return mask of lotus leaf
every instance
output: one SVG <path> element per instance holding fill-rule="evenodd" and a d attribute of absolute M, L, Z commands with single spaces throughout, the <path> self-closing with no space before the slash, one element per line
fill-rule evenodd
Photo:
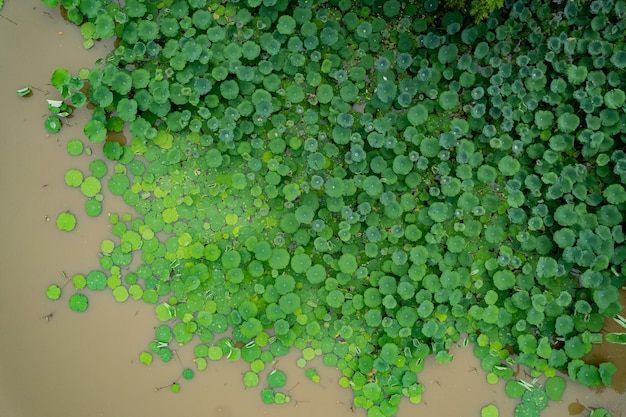
<path fill-rule="evenodd" d="M 559 116 L 557 120 L 557 124 L 559 131 L 566 133 L 571 133 L 577 129 L 580 123 L 578 116 L 570 113 L 565 113 Z"/>
<path fill-rule="evenodd" d="M 58 229 L 64 231 L 71 231 L 75 228 L 76 224 L 76 217 L 72 213 L 68 212 L 63 212 L 65 213 L 61 213 L 57 216 L 56 223 Z"/>
<path fill-rule="evenodd" d="M 62 124 L 59 118 L 55 116 L 50 116 L 45 120 L 44 125 L 45 129 L 50 133 L 55 133 L 59 132 L 62 126 Z"/>
<path fill-rule="evenodd" d="M 69 304 L 70 308 L 74 311 L 80 312 L 84 312 L 87 309 L 88 305 L 88 301 L 87 297 L 83 294 L 81 294 L 77 293 L 72 295 L 69 300 Z"/>

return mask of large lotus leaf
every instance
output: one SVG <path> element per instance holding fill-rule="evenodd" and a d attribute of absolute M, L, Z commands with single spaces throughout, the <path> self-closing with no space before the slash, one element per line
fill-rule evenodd
<path fill-rule="evenodd" d="M 382 102 L 387 103 L 391 103 L 395 99 L 397 92 L 397 86 L 395 82 L 391 80 L 386 80 L 379 82 L 378 87 L 376 92 L 378 97 Z"/>
<path fill-rule="evenodd" d="M 440 48 L 438 52 L 438 59 L 443 65 L 451 63 L 455 61 L 458 55 L 458 47 L 454 44 L 448 44 L 450 45 L 445 45 Z"/>
<path fill-rule="evenodd" d="M 95 143 L 104 141 L 107 135 L 107 129 L 105 124 L 98 120 L 92 119 L 86 123 L 83 130 L 90 142 Z"/>
<path fill-rule="evenodd" d="M 617 205 L 626 202 L 626 192 L 621 184 L 611 184 L 603 190 L 603 195 L 609 203 Z"/>
<path fill-rule="evenodd" d="M 418 126 L 426 122 L 428 118 L 428 112 L 425 106 L 421 104 L 418 104 L 413 107 L 407 112 L 407 116 L 410 123 L 415 126 Z"/>
<path fill-rule="evenodd" d="M 578 127 L 580 123 L 580 119 L 575 115 L 571 113 L 563 113 L 557 120 L 557 124 L 559 131 L 566 133 L 570 133 L 575 131 Z"/>
<path fill-rule="evenodd" d="M 502 291 L 510 289 L 514 287 L 516 283 L 516 278 L 512 271 L 504 270 L 505 271 L 500 270 L 495 273 L 493 277 L 493 282 L 497 289 Z"/>
<path fill-rule="evenodd" d="M 61 213 L 57 216 L 56 223 L 58 229 L 64 231 L 71 231 L 75 228 L 76 224 L 76 217 L 72 213 L 68 212 L 63 212 L 65 213 Z"/>
<path fill-rule="evenodd" d="M 572 84 L 580 84 L 584 82 L 587 76 L 588 72 L 587 68 L 583 66 L 577 66 L 572 64 L 567 67 L 567 73 L 568 81 Z"/>
<path fill-rule="evenodd" d="M 549 129 L 552 127 L 554 120 L 554 115 L 551 111 L 543 110 L 538 110 L 535 114 L 535 123 L 540 130 L 544 130 Z"/>
<path fill-rule="evenodd" d="M 594 387 L 601 385 L 602 379 L 599 371 L 597 367 L 593 365 L 588 364 L 584 364 L 576 371 L 576 380 L 580 382 L 583 386 Z"/>
<path fill-rule="evenodd" d="M 459 97 L 457 91 L 445 91 L 439 95 L 439 104 L 444 110 L 449 111 L 455 110 L 459 105 Z"/>
<path fill-rule="evenodd" d="M 619 89 L 615 89 L 608 92 L 604 94 L 604 102 L 608 109 L 617 109 L 621 108 L 624 104 L 626 100 L 626 93 Z"/>
<path fill-rule="evenodd" d="M 88 305 L 88 301 L 87 297 L 83 294 L 78 293 L 72 295 L 69 300 L 69 305 L 72 310 L 79 312 L 83 312 L 87 309 Z"/>

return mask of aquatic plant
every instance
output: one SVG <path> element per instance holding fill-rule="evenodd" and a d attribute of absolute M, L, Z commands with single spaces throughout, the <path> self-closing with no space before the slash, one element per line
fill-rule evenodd
<path fill-rule="evenodd" d="M 265 403 L 288 403 L 282 371 L 265 369 L 264 364 L 296 347 L 303 353 L 297 364 L 303 368 L 316 356 L 342 373 L 339 385 L 353 389 L 355 406 L 368 409 L 368 416 L 394 415 L 402 396 L 417 404 L 425 390 L 416 377 L 430 353 L 441 363 L 452 361 L 451 346 L 471 342 L 490 383 L 513 378 L 512 364 L 521 364 L 550 379 L 545 389 L 510 380 L 506 392 L 524 398 L 517 415 L 538 415 L 549 399 L 557 400 L 565 387 L 558 370 L 585 385 L 609 384 L 616 367 L 608 362 L 594 366 L 581 360 L 598 338 L 604 319 L 619 314 L 618 290 L 624 283 L 626 251 L 623 223 L 626 205 L 625 88 L 626 50 L 620 35 L 626 27 L 626 3 L 599 0 L 586 4 L 511 3 L 478 25 L 456 10 L 430 15 L 438 3 L 415 4 L 410 2 L 251 0 L 219 3 L 202 0 L 138 1 L 76 0 L 59 3 L 89 41 L 117 36 L 119 43 L 107 58 L 75 77 L 62 68 L 53 73 L 51 82 L 59 91 L 66 111 L 90 102 L 95 108 L 83 132 L 115 165 L 111 174 L 103 161 L 92 161 L 91 175 L 70 169 L 65 181 L 87 196 L 91 215 L 100 214 L 103 184 L 132 208 L 135 214 L 109 215 L 113 235 L 102 243 L 101 269 L 76 278 L 70 307 L 81 312 L 88 307 L 82 288 L 99 291 L 109 288 L 120 303 L 130 298 L 153 304 L 161 325 L 140 362 L 150 364 L 154 355 L 168 362 L 175 347 L 197 340 L 195 365 L 201 371 L 209 360 L 242 359 L 251 365 L 243 380 L 246 387 L 266 384 L 260 395 Z M 106 140 L 110 132 L 121 132 L 126 126 L 132 137 L 125 146 Z M 320 380 L 314 369 L 304 371 L 312 381 Z M 140 266 L 127 272 L 134 258 L 141 258 Z M 59 0 L 43 0 L 44 4 L 58 6 Z"/>

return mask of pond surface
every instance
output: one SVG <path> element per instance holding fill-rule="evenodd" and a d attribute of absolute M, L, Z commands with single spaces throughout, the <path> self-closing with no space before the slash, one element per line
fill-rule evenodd
<path fill-rule="evenodd" d="M 120 199 L 106 194 L 103 215 L 94 219 L 81 215 L 85 197 L 64 184 L 64 173 L 70 168 L 86 169 L 91 160 L 102 157 L 99 145 L 94 147 L 92 156 L 68 156 L 66 142 L 77 137 L 88 145 L 81 128 L 88 115 L 80 111 L 68 121 L 72 126 L 51 137 L 44 129 L 43 121 L 48 115 L 46 99 L 58 99 L 57 93 L 49 84 L 50 75 L 57 67 L 65 67 L 75 74 L 82 67 L 92 67 L 95 61 L 112 49 L 110 42 L 85 52 L 78 28 L 63 20 L 58 11 L 46 8 L 37 0 L 8 0 L 0 13 L 0 96 L 2 100 L 0 120 L 0 228 L 2 235 L 0 258 L 0 417 L 67 417 L 184 415 L 188 417 L 264 415 L 273 416 L 366 416 L 365 411 L 351 409 L 352 392 L 338 386 L 339 372 L 317 363 L 322 382 L 314 385 L 295 364 L 296 353 L 280 359 L 277 365 L 288 374 L 287 389 L 292 401 L 286 405 L 262 405 L 259 388 L 244 389 L 242 377 L 247 368 L 244 362 L 215 361 L 191 381 L 181 381 L 182 391 L 174 395 L 168 388 L 191 363 L 193 343 L 178 350 L 175 359 L 166 364 L 156 361 L 149 367 L 139 363 L 138 357 L 155 335 L 153 328 L 159 325 L 152 306 L 139 302 L 117 303 L 109 293 L 89 293 L 90 306 L 86 313 L 74 313 L 67 305 L 67 295 L 55 302 L 46 299 L 45 290 L 49 284 L 63 285 L 71 275 L 99 269 L 98 255 L 101 241 L 112 236 L 106 213 L 122 213 L 127 209 Z M 469 347 L 455 350 L 455 360 L 449 365 L 440 365 L 430 358 L 418 379 L 427 387 L 420 405 L 403 404 L 398 415 L 480 416 L 480 407 L 492 403 L 499 407 L 501 416 L 511 416 L 516 402 L 505 397 L 503 384 L 488 385 L 478 362 Z M 571 383 L 562 402 L 550 404 L 541 416 L 587 415 L 589 407 L 605 406 L 619 417 L 626 402 L 626 346 L 609 346 L 594 350 L 591 361 L 614 360 L 618 366 L 613 388 L 590 390 Z M 78 227 L 71 233 L 58 232 L 54 220 L 58 214 L 69 209 L 78 214 Z M 16 96 L 16 90 L 28 85 L 33 87 L 33 94 L 25 99 Z"/>

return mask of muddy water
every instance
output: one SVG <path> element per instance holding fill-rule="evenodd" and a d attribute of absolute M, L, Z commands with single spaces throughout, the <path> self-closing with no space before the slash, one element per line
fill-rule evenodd
<path fill-rule="evenodd" d="M 80 112 L 68 122 L 75 128 L 64 128 L 59 134 L 49 137 L 41 124 L 48 113 L 45 99 L 59 98 L 48 84 L 50 75 L 56 67 L 65 67 L 76 73 L 81 67 L 91 67 L 96 59 L 110 51 L 110 44 L 102 44 L 90 51 L 83 50 L 78 29 L 63 20 L 57 11 L 44 8 L 38 0 L 8 0 L 0 13 L 0 186 L 0 231 L 2 239 L 0 255 L 0 417 L 68 417 L 184 415 L 188 417 L 205 416 L 365 416 L 364 410 L 351 411 L 351 391 L 339 388 L 337 371 L 318 366 L 322 379 L 318 385 L 308 381 L 295 365 L 295 354 L 282 359 L 275 365 L 288 373 L 290 404 L 267 406 L 261 404 L 258 388 L 244 390 L 241 375 L 247 370 L 243 363 L 213 362 L 191 382 L 183 382 L 181 393 L 175 394 L 163 388 L 176 380 L 184 367 L 191 366 L 192 350 L 188 347 L 179 349 L 177 357 L 168 364 L 156 363 L 149 367 L 138 364 L 138 355 L 153 337 L 153 328 L 158 325 L 151 307 L 139 302 L 116 303 L 109 293 L 90 294 L 90 308 L 83 314 L 73 313 L 67 306 L 67 295 L 57 302 L 47 300 L 44 288 L 53 283 L 64 285 L 67 276 L 98 269 L 98 254 L 101 240 L 111 235 L 105 214 L 95 219 L 80 216 L 85 198 L 63 183 L 64 172 L 71 167 L 85 169 L 92 159 L 100 156 L 96 147 L 93 156 L 70 157 L 64 147 L 68 139 L 79 138 L 86 142 L 80 129 L 86 115 Z M 502 384 L 492 386 L 485 383 L 485 376 L 469 348 L 456 350 L 454 363 L 440 366 L 430 359 L 419 379 L 427 388 L 422 403 L 416 406 L 403 402 L 399 415 L 478 416 L 480 408 L 489 403 L 497 404 L 502 416 L 513 416 L 514 402 L 505 397 Z M 596 352 L 602 358 L 611 358 L 620 362 L 615 389 L 587 390 L 572 383 L 563 401 L 552 405 L 541 416 L 583 415 L 585 407 L 605 406 L 617 412 L 625 404 L 626 346 Z M 79 225 L 72 234 L 56 231 L 54 220 L 57 214 L 69 209 L 78 214 Z M 124 212 L 124 204 L 111 196 L 105 196 L 104 212 Z M 18 98 L 14 91 L 27 85 L 35 87 L 32 97 Z"/>

